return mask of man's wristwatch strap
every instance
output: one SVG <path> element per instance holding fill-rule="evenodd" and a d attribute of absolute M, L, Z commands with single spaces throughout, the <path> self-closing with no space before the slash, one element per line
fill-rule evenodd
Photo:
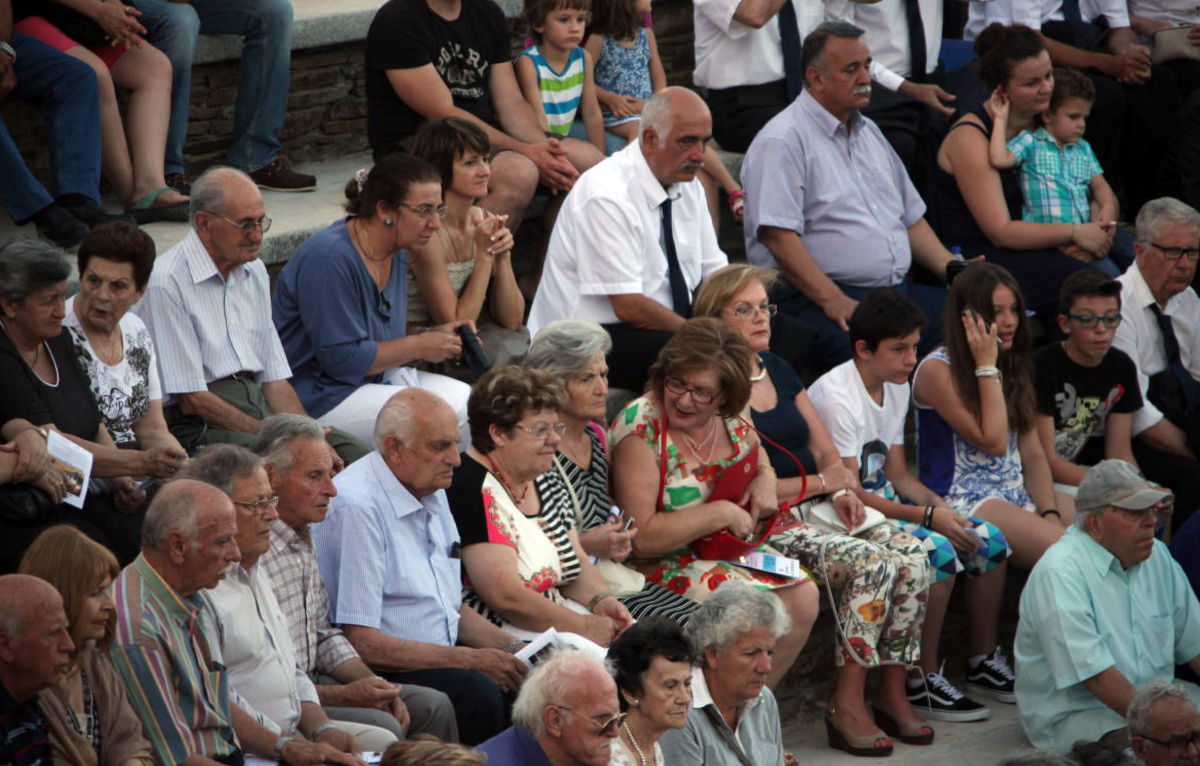
<path fill-rule="evenodd" d="M 13 63 L 15 64 L 17 57 L 16 51 L 12 45 L 4 41 L 0 41 L 0 50 L 8 55 Z"/>

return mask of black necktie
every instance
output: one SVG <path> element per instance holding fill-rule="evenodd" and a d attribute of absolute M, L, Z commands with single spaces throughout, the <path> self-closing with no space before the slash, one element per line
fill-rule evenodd
<path fill-rule="evenodd" d="M 792 0 L 785 0 L 778 13 L 778 18 L 785 75 L 789 100 L 793 100 L 800 94 L 803 84 L 803 74 L 801 70 L 801 50 L 802 46 L 795 7 Z"/>
<path fill-rule="evenodd" d="M 1200 386 L 1182 362 L 1180 346 L 1170 317 L 1164 314 L 1156 303 L 1151 303 L 1150 307 L 1154 313 L 1163 337 L 1163 343 L 1169 369 L 1177 380 L 1186 398 L 1189 412 L 1200 398 Z"/>
<path fill-rule="evenodd" d="M 1079 0 L 1063 0 L 1062 5 L 1062 13 L 1065 21 L 1070 22 L 1082 22 L 1082 17 L 1079 2 Z"/>
<path fill-rule="evenodd" d="M 913 82 L 924 82 L 927 77 L 927 43 L 920 9 L 919 0 L 904 0 L 906 17 L 908 28 L 908 39 L 911 55 L 911 72 L 908 79 Z"/>
<path fill-rule="evenodd" d="M 666 256 L 668 268 L 668 277 L 672 299 L 674 312 L 685 318 L 690 318 L 692 309 L 691 296 L 681 269 L 673 236 L 672 217 L 672 201 L 669 197 L 661 203 L 662 217 L 663 248 Z"/>

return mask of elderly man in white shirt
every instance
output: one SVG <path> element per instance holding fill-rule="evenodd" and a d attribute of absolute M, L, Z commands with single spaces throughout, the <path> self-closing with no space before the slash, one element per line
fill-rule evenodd
<path fill-rule="evenodd" d="M 1120 277 L 1122 317 L 1112 344 L 1133 359 L 1145 403 L 1132 417 L 1134 456 L 1149 478 L 1170 487 L 1177 497 L 1172 524 L 1176 529 L 1200 503 L 1200 465 L 1195 461 L 1200 440 L 1200 299 L 1190 284 L 1200 257 L 1200 213 L 1174 198 L 1161 198 L 1147 203 L 1138 213 L 1136 224 L 1135 263 Z M 1163 333 L 1169 326 L 1171 338 Z"/>
<path fill-rule="evenodd" d="M 671 86 L 654 95 L 644 107 L 639 140 L 585 172 L 566 197 L 551 236 L 542 279 L 533 303 L 528 324 L 532 335 L 551 321 L 569 318 L 589 318 L 605 326 L 613 339 L 609 378 L 614 387 L 641 391 L 648 369 L 661 348 L 691 312 L 692 297 L 701 280 L 729 262 L 717 243 L 702 185 L 695 177 L 702 166 L 705 145 L 711 140 L 712 118 L 706 105 L 693 91 Z"/>
<path fill-rule="evenodd" d="M 267 569 L 256 565 L 270 546 L 270 522 L 277 517 L 276 503 L 262 459 L 245 448 L 233 445 L 218 445 L 208 448 L 187 467 L 185 476 L 217 486 L 231 498 L 236 510 L 237 533 L 236 540 L 241 556 L 240 565 L 232 565 L 217 587 L 207 593 L 203 617 L 210 636 L 217 636 L 213 654 L 229 671 L 231 694 L 241 711 L 277 736 L 274 749 L 279 754 L 291 739 L 325 743 L 345 753 L 357 754 L 363 749 L 380 752 L 398 739 L 392 732 L 378 727 L 346 721 L 332 721 L 323 710 L 314 684 L 299 664 L 286 618 L 278 604 Z M 232 726 L 240 738 L 246 737 L 246 723 L 235 713 Z"/>

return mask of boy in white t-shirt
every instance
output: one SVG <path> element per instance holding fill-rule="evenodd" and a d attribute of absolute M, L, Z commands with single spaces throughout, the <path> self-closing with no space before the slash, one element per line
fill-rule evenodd
<path fill-rule="evenodd" d="M 936 582 L 931 586 L 922 638 L 922 675 L 909 678 L 909 700 L 922 717 L 953 721 L 984 720 L 991 709 L 965 696 L 943 676 L 944 664 L 938 665 L 938 641 L 957 574 L 967 571 L 971 659 L 967 685 L 971 690 L 1007 702 L 1015 701 L 1012 672 L 996 647 L 997 624 L 1005 582 L 1006 560 L 1011 552 L 1001 530 L 984 520 L 959 516 L 909 470 L 904 447 L 904 429 L 910 398 L 909 377 L 916 365 L 916 348 L 926 319 L 919 305 L 896 290 L 875 290 L 864 298 L 849 319 L 849 335 L 854 357 L 823 375 L 809 389 L 810 399 L 824 422 L 844 463 L 859 476 L 861 501 L 892 519 L 892 523 L 921 540 L 929 555 Z"/>

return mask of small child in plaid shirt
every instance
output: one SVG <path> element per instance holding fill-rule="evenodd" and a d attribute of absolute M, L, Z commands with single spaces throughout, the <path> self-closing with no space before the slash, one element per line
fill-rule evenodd
<path fill-rule="evenodd" d="M 1054 68 L 1054 86 L 1049 107 L 1041 116 L 1044 125 L 1035 131 L 1024 131 L 1005 142 L 1008 107 L 1008 99 L 992 99 L 995 113 L 989 148 L 990 163 L 997 169 L 1018 168 L 1024 202 L 1022 219 L 1038 223 L 1098 223 L 1113 231 L 1119 208 L 1117 200 L 1090 145 L 1082 136 L 1095 98 L 1095 87 L 1087 76 L 1074 69 Z M 1078 257 L 1118 277 L 1121 271 L 1107 258 L 1089 253 L 1080 253 Z"/>

